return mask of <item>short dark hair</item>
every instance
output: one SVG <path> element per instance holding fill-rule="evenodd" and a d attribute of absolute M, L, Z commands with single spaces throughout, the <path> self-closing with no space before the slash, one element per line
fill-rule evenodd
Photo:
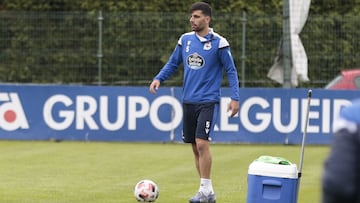
<path fill-rule="evenodd" d="M 201 10 L 204 15 L 209 16 L 211 17 L 212 13 L 212 9 L 210 5 L 204 2 L 197 2 L 192 5 L 190 9 L 190 13 L 191 13 L 196 10 Z"/>

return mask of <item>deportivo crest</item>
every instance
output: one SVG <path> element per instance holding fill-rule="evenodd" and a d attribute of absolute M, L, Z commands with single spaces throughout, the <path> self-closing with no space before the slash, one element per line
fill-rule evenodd
<path fill-rule="evenodd" d="M 204 45 L 203 49 L 206 50 L 210 50 L 212 47 L 210 40 L 208 43 L 207 41 Z"/>
<path fill-rule="evenodd" d="M 201 56 L 197 53 L 196 52 L 192 54 L 187 57 L 187 65 L 192 69 L 196 70 L 200 69 L 204 67 L 205 61 L 202 56 Z"/>

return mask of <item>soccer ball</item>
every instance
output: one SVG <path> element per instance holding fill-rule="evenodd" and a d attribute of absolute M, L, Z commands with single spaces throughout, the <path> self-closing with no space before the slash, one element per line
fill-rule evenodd
<path fill-rule="evenodd" d="M 149 180 L 140 180 L 135 186 L 134 191 L 134 195 L 138 202 L 155 202 L 159 195 L 159 192 L 158 187 L 153 181 Z"/>

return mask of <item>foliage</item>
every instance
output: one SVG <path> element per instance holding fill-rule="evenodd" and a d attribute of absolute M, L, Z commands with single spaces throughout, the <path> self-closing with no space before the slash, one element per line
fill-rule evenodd
<path fill-rule="evenodd" d="M 164 64 L 170 55 L 180 34 L 189 31 L 187 10 L 194 1 L 140 0 L 129 1 L 91 0 L 74 1 L 70 0 L 3 0 L 0 4 L 0 41 L 0 81 L 7 82 L 34 83 L 70 83 L 93 84 L 99 80 L 99 72 L 98 59 L 102 59 L 101 75 L 103 84 L 120 85 L 137 84 L 146 85 Z M 214 14 L 212 24 L 215 30 L 226 37 L 230 43 L 235 62 L 239 70 L 239 76 L 242 77 L 241 64 L 242 54 L 246 54 L 246 67 L 245 72 L 246 86 L 272 86 L 276 85 L 265 76 L 273 62 L 282 33 L 282 0 L 226 0 L 220 1 L 208 0 L 214 10 Z M 309 75 L 311 82 L 302 86 L 322 86 L 334 77 L 340 69 L 359 66 L 359 43 L 354 36 L 359 36 L 359 6 L 356 0 L 312 0 L 309 17 L 301 35 L 309 60 Z M 103 15 L 102 54 L 98 49 L 98 25 L 100 21 L 98 17 L 100 9 Z M 182 76 L 181 67 L 178 72 L 166 85 L 180 85 Z M 246 40 L 244 45 L 242 39 L 242 23 L 246 21 Z M 246 46 L 246 53 L 242 53 L 242 46 Z M 242 18 L 246 11 L 246 19 Z"/>

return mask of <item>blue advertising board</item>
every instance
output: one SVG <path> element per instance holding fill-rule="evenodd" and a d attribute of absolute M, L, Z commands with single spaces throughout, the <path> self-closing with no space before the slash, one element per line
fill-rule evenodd
<path fill-rule="evenodd" d="M 182 124 L 182 106 L 181 101 L 182 87 L 161 87 L 156 95 L 150 94 L 147 87 L 78 86 L 52 85 L 0 85 L 0 139 L 21 140 L 69 140 L 102 141 L 181 142 Z M 301 143 L 307 109 L 307 89 L 251 88 L 240 88 L 240 112 L 231 119 L 226 111 L 231 89 L 223 88 L 221 101 L 219 118 L 215 125 L 212 140 L 216 142 L 297 144 Z M 307 130 L 307 143 L 316 144 L 330 144 L 332 139 L 332 121 L 342 107 L 351 103 L 353 99 L 359 97 L 358 91 L 341 91 L 314 89 L 309 111 L 309 124 Z"/>

